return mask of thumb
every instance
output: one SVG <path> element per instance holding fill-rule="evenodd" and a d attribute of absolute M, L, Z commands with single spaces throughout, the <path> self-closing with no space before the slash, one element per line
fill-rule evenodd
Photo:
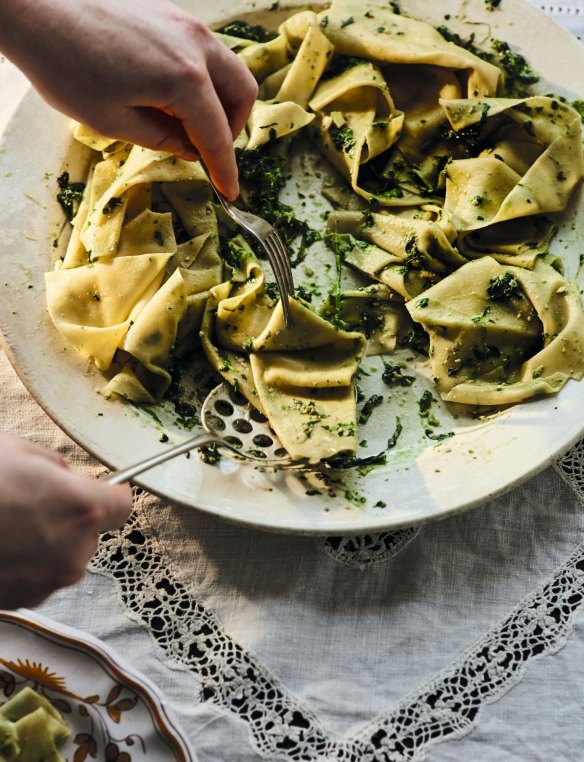
<path fill-rule="evenodd" d="M 133 494 L 130 484 L 111 485 L 101 484 L 98 482 L 93 482 L 94 486 L 98 488 L 101 497 L 103 501 L 104 511 L 104 516 L 99 529 L 102 531 L 119 528 L 125 524 L 131 512 L 133 501 Z"/>

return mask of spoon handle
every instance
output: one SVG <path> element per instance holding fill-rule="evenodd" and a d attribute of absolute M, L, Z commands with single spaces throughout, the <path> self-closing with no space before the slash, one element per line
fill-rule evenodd
<path fill-rule="evenodd" d="M 102 481 L 111 484 L 118 484 L 130 480 L 135 476 L 147 470 L 194 449 L 205 445 L 218 442 L 217 438 L 210 434 L 205 433 L 189 439 L 184 442 L 177 445 L 126 468 L 114 471 L 102 478 Z"/>

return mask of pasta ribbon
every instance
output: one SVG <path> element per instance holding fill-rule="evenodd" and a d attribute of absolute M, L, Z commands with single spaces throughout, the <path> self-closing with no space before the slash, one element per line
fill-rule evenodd
<path fill-rule="evenodd" d="M 361 333 L 338 331 L 329 323 L 297 300 L 290 299 L 291 326 L 285 327 L 281 302 L 276 304 L 265 294 L 263 274 L 250 252 L 236 278 L 211 290 L 201 331 L 203 349 L 213 366 L 255 406 L 268 417 L 270 424 L 291 457 L 318 460 L 346 451 L 356 452 L 356 407 L 352 381 L 367 342 Z"/>
<path fill-rule="evenodd" d="M 324 151 L 341 173 L 349 180 L 354 191 L 368 200 L 375 196 L 359 185 L 359 173 L 361 166 L 387 150 L 399 138 L 405 116 L 396 110 L 382 73 L 374 64 L 363 61 L 357 63 L 344 72 L 321 84 L 310 102 L 310 106 L 318 115 L 318 127 L 313 133 L 315 139 L 322 142 Z"/>
<path fill-rule="evenodd" d="M 452 161 L 447 168 L 445 208 L 452 216 L 458 231 L 471 231 L 511 220 L 564 210 L 574 188 L 584 174 L 584 164 L 581 147 L 582 137 L 582 120 L 576 110 L 552 97 L 538 96 L 521 100 L 507 99 L 488 99 L 472 101 L 441 101 L 454 130 L 462 131 L 478 126 L 482 133 L 488 133 L 489 147 L 473 158 Z"/>
<path fill-rule="evenodd" d="M 548 263 L 539 258 L 532 270 L 499 264 L 495 259 L 485 256 L 479 260 L 469 263 L 407 304 L 408 313 L 429 333 L 432 372 L 443 400 L 473 405 L 498 406 L 519 402 L 534 396 L 556 393 L 570 378 L 581 379 L 584 374 L 584 321 L 578 291 Z"/>
<path fill-rule="evenodd" d="M 394 13 L 390 6 L 362 0 L 333 0 L 330 8 L 321 12 L 320 17 L 328 37 L 334 45 L 337 53 L 346 56 L 356 56 L 380 62 L 403 64 L 427 64 L 458 71 L 465 85 L 465 93 L 468 98 L 491 96 L 496 94 L 503 81 L 501 70 L 465 49 L 445 40 L 443 36 L 429 24 L 403 15 Z"/>

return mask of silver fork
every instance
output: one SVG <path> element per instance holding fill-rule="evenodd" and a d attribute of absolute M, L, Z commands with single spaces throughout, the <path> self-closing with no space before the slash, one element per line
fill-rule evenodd
<path fill-rule="evenodd" d="M 206 167 L 201 160 L 201 165 L 204 170 L 215 193 L 226 213 L 241 227 L 253 236 L 264 249 L 272 268 L 281 297 L 285 325 L 290 326 L 290 310 L 288 296 L 294 296 L 294 285 L 289 256 L 277 230 L 264 219 L 248 212 L 242 211 L 230 202 L 215 186 Z"/>

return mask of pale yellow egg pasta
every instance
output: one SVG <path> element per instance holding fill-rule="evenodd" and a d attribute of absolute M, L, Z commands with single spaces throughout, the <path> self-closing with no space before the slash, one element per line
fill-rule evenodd
<path fill-rule="evenodd" d="M 16 693 L 0 707 L 0 758 L 8 762 L 63 762 L 64 758 L 57 749 L 70 735 L 70 730 L 62 716 L 47 698 L 36 692 L 31 687 L 27 686 Z"/>
<path fill-rule="evenodd" d="M 83 195 L 63 182 L 62 193 L 72 192 L 76 212 L 66 253 L 46 277 L 48 309 L 56 328 L 106 375 L 103 392 L 139 403 L 155 403 L 165 397 L 176 361 L 202 351 L 211 366 L 265 415 L 291 457 L 315 460 L 356 452 L 359 439 L 354 377 L 365 354 L 391 357 L 404 334 L 413 331 L 428 352 L 433 384 L 444 401 L 476 406 L 501 406 L 556 392 L 569 380 L 584 376 L 584 318 L 578 288 L 563 277 L 561 260 L 548 252 L 561 214 L 584 173 L 581 115 L 563 97 L 533 94 L 526 87 L 534 78 L 525 61 L 499 41 L 483 53 L 458 37 L 400 13 L 396 4 L 335 0 L 328 9 L 294 13 L 273 33 L 241 21 L 226 25 L 216 35 L 243 59 L 258 81 L 261 94 L 236 145 L 242 184 L 242 202 L 277 226 L 287 243 L 301 243 L 292 260 L 296 267 L 319 235 L 278 200 L 286 181 L 286 156 L 294 151 L 299 135 L 328 161 L 331 174 L 321 192 L 332 205 L 321 230 L 329 247 L 330 267 L 353 272 L 351 286 L 324 295 L 318 310 L 302 291 L 291 303 L 292 325 L 285 327 L 279 296 L 266 281 L 261 261 L 242 235 L 228 224 L 198 163 L 108 139 L 74 122 L 73 136 L 92 151 Z"/>

